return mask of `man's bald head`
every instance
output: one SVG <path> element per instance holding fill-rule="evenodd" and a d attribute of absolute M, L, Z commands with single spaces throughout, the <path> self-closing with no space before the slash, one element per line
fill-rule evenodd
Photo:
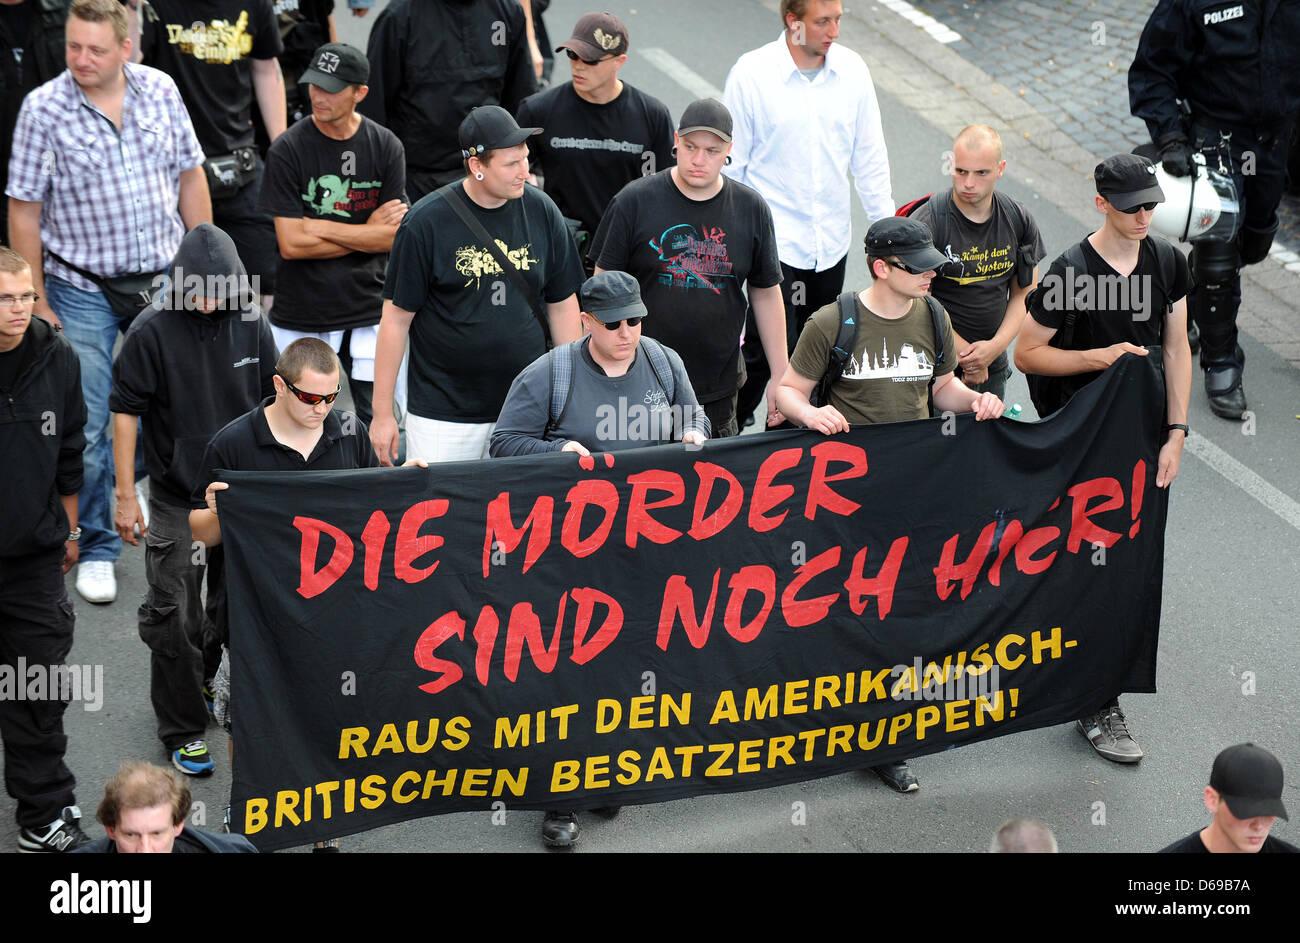
<path fill-rule="evenodd" d="M 990 853 L 1058 853 L 1058 848 L 1054 835 L 1045 825 L 1033 819 L 1019 819 L 1009 821 L 1001 826 L 993 838 L 989 849 Z"/>
<path fill-rule="evenodd" d="M 1002 141 L 997 131 L 988 125 L 977 124 L 968 126 L 960 131 L 954 140 L 953 150 L 963 149 L 969 151 L 983 151 L 990 148 L 993 152 L 995 162 L 1000 162 L 1002 158 Z"/>

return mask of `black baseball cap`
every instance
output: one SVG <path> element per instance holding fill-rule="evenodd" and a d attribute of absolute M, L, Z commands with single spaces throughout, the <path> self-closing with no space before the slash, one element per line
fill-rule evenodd
<path fill-rule="evenodd" d="M 521 128 L 509 112 L 500 106 L 491 105 L 474 108 L 459 126 L 459 141 L 464 159 L 487 151 L 517 146 L 531 136 L 543 132 L 541 128 Z"/>
<path fill-rule="evenodd" d="M 332 94 L 336 94 L 350 85 L 366 85 L 369 78 L 369 64 L 365 54 L 358 49 L 345 43 L 325 43 L 312 54 L 311 65 L 300 75 L 299 84 L 313 84 Z"/>
<path fill-rule="evenodd" d="M 1098 194 L 1104 197 L 1117 209 L 1124 211 L 1147 202 L 1164 202 L 1165 195 L 1158 181 L 1154 164 L 1146 158 L 1136 154 L 1126 153 L 1112 156 L 1099 163 L 1094 170 L 1094 177 Z"/>
<path fill-rule="evenodd" d="M 694 101 L 683 112 L 679 123 L 678 134 L 684 135 L 697 131 L 708 131 L 716 135 L 724 141 L 730 143 L 733 128 L 732 117 L 724 104 L 716 99 L 707 98 Z"/>
<path fill-rule="evenodd" d="M 574 28 L 571 38 L 558 46 L 556 52 L 570 49 L 586 61 L 597 61 L 608 56 L 616 56 L 626 53 L 629 47 L 629 37 L 626 27 L 620 19 L 608 12 L 586 14 L 580 18 Z"/>
<path fill-rule="evenodd" d="M 580 310 L 591 314 L 603 323 L 612 323 L 633 317 L 645 317 L 648 312 L 641 299 L 637 280 L 628 273 L 620 271 L 606 271 L 587 279 L 581 287 L 579 292 Z"/>
<path fill-rule="evenodd" d="M 865 248 L 868 256 L 884 258 L 896 255 L 899 260 L 923 271 L 938 270 L 948 262 L 947 257 L 935 248 L 930 230 L 922 223 L 909 217 L 890 216 L 882 218 L 871 225 L 865 238 Z"/>
<path fill-rule="evenodd" d="M 1283 768 L 1273 753 L 1250 742 L 1226 748 L 1214 760 L 1209 786 L 1218 792 L 1235 818 L 1243 819 L 1261 816 L 1274 816 L 1289 820 L 1281 798 L 1283 787 Z"/>

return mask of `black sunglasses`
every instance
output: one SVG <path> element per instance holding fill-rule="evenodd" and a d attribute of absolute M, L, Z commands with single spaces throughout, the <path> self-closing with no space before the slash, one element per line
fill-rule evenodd
<path fill-rule="evenodd" d="M 616 57 L 613 56 L 606 56 L 596 60 L 589 60 L 579 55 L 571 49 L 566 48 L 565 51 L 570 61 L 577 61 L 581 60 L 585 65 L 592 66 Z"/>
<path fill-rule="evenodd" d="M 313 406 L 323 403 L 328 405 L 333 403 L 341 391 L 341 386 L 329 394 L 320 394 L 307 392 L 300 390 L 282 376 L 281 378 L 287 387 L 302 403 Z"/>
<path fill-rule="evenodd" d="M 1138 204 L 1130 208 L 1122 208 L 1115 207 L 1121 212 L 1127 215 L 1134 215 L 1141 210 L 1145 210 L 1149 212 L 1153 211 L 1159 204 L 1158 200 L 1149 202 Z"/>
<path fill-rule="evenodd" d="M 608 331 L 618 331 L 625 320 L 628 327 L 636 327 L 641 323 L 643 316 L 636 316 L 627 318 L 623 320 L 612 322 L 601 322 Z"/>
<path fill-rule="evenodd" d="M 927 268 L 917 268 L 899 260 L 886 260 L 888 265 L 912 275 L 919 275 L 932 270 Z"/>

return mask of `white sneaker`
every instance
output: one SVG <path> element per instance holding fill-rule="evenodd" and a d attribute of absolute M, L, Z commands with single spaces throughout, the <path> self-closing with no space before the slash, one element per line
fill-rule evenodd
<path fill-rule="evenodd" d="M 144 527 L 147 529 L 149 525 L 149 500 L 143 486 L 143 480 L 135 483 L 134 490 Z M 139 537 L 139 527 L 137 524 L 136 529 L 136 536 Z"/>
<path fill-rule="evenodd" d="M 93 603 L 111 603 L 116 599 L 117 587 L 112 561 L 89 561 L 79 563 L 75 589 L 87 601 Z"/>

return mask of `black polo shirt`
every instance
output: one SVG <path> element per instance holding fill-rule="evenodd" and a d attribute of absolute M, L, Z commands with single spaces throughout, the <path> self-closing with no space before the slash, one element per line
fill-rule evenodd
<path fill-rule="evenodd" d="M 240 471 L 316 471 L 379 467 L 380 463 L 370 441 L 367 426 L 350 412 L 333 410 L 325 416 L 321 437 L 307 460 L 296 450 L 275 440 L 265 417 L 265 409 L 275 397 L 268 397 L 262 404 L 228 424 L 213 437 L 206 448 L 201 465 L 200 483 L 192 495 L 192 509 L 206 508 L 205 496 L 207 485 L 218 478 L 216 469 Z"/>

